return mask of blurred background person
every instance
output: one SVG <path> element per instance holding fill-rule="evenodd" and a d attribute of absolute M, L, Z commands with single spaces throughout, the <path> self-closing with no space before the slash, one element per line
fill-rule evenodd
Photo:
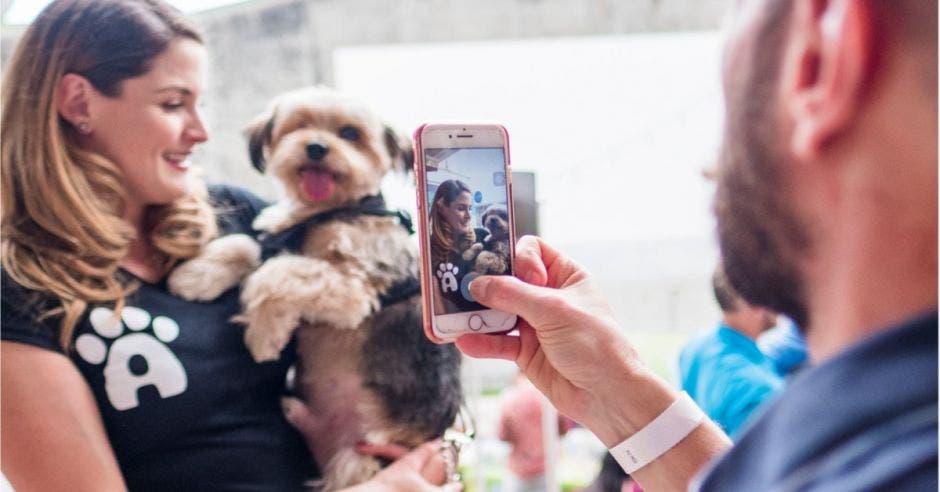
<path fill-rule="evenodd" d="M 794 374 L 808 364 L 808 353 L 805 339 L 798 325 L 792 320 L 787 317 L 785 322 L 768 331 L 759 337 L 757 341 L 758 347 L 767 357 L 771 359 L 778 374 L 785 378 Z"/>
<path fill-rule="evenodd" d="M 783 378 L 778 374 L 773 361 L 760 350 L 756 342 L 759 336 L 776 326 L 777 313 L 766 308 L 752 305 L 745 301 L 732 289 L 720 265 L 714 273 L 712 282 L 715 298 L 722 312 L 722 319 L 717 328 L 690 341 L 681 351 L 679 361 L 682 387 L 711 418 L 730 436 L 734 439 L 755 410 L 783 389 Z"/>
<path fill-rule="evenodd" d="M 513 384 L 504 391 L 500 417 L 497 433 L 499 439 L 508 443 L 511 447 L 508 464 L 509 472 L 502 490 L 506 492 L 542 492 L 547 490 L 545 443 L 543 425 L 543 404 L 547 404 L 543 396 L 528 380 L 522 373 L 518 373 L 515 378 Z M 571 419 L 558 414 L 558 434 L 563 435 L 575 425 Z"/>

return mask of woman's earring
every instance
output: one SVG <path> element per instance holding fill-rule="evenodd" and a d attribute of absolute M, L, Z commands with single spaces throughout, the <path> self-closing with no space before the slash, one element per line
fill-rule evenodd
<path fill-rule="evenodd" d="M 85 135 L 90 134 L 91 130 L 91 126 L 88 122 L 83 122 L 78 124 L 78 129 L 80 133 L 85 134 Z"/>

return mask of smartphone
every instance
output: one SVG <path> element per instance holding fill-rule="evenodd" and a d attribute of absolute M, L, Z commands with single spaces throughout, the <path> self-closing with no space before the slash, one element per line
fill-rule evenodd
<path fill-rule="evenodd" d="M 498 333 L 513 330 L 517 320 L 515 315 L 488 308 L 476 302 L 469 290 L 470 281 L 481 275 L 513 275 L 515 229 L 513 215 L 508 133 L 503 126 L 496 124 L 441 124 L 423 124 L 415 132 L 415 170 L 418 183 L 417 203 L 421 264 L 421 283 L 424 308 L 424 326 L 427 337 L 437 343 L 447 343 L 466 333 Z"/>

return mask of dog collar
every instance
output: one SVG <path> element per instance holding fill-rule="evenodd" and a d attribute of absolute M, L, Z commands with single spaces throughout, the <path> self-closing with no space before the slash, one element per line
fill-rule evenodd
<path fill-rule="evenodd" d="M 312 216 L 276 234 L 262 233 L 258 236 L 258 241 L 262 246 L 265 258 L 272 256 L 284 251 L 296 252 L 301 250 L 306 231 L 320 224 L 334 220 L 346 220 L 365 215 L 397 218 L 399 223 L 410 235 L 415 233 L 411 215 L 405 210 L 388 210 L 382 194 L 365 197 L 354 205 L 326 211 Z"/>

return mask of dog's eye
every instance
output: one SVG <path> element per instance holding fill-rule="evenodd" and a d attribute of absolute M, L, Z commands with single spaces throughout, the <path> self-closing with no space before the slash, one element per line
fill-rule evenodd
<path fill-rule="evenodd" d="M 339 131 L 339 136 L 344 139 L 352 141 L 358 141 L 360 137 L 360 133 L 358 129 L 352 126 L 343 126 Z"/>

